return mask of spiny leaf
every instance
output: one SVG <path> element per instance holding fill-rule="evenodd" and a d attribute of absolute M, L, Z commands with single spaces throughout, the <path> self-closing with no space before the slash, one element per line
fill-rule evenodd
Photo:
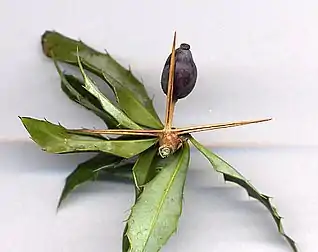
<path fill-rule="evenodd" d="M 282 220 L 281 222 L 282 217 L 278 214 L 277 210 L 270 201 L 270 197 L 266 195 L 262 194 L 242 175 L 230 165 L 225 161 L 215 154 L 210 151 L 202 145 L 191 136 L 189 138 L 193 145 L 209 160 L 213 167 L 216 171 L 223 174 L 225 181 L 229 181 L 237 184 L 245 188 L 248 193 L 248 195 L 258 200 L 268 209 L 272 216 L 277 226 L 279 232 L 282 236 L 286 238 L 287 241 L 293 250 L 295 252 L 299 251 L 298 250 L 295 243 L 285 232 L 282 225 Z"/>
<path fill-rule="evenodd" d="M 161 169 L 161 171 L 149 182 L 143 186 L 143 190 L 136 203 L 132 208 L 128 223 L 127 235 L 131 245 L 129 252 L 156 252 L 160 250 L 163 245 L 167 242 L 171 235 L 175 232 L 182 209 L 183 189 L 189 164 L 190 152 L 188 143 L 184 143 L 183 147 L 173 155 L 166 158 L 165 167 L 159 166 L 160 162 L 154 164 L 152 169 Z"/>
<path fill-rule="evenodd" d="M 79 50 L 80 59 L 82 59 L 84 68 L 104 79 L 113 90 L 115 92 L 119 105 L 128 116 L 137 123 L 147 127 L 159 129 L 163 127 L 163 126 L 153 106 L 152 100 L 150 99 L 144 86 L 132 73 L 121 65 L 107 53 L 101 53 L 88 46 L 81 41 L 75 40 L 53 31 L 46 31 L 42 36 L 42 48 L 45 55 L 49 57 L 54 56 L 56 60 L 68 63 L 73 65 L 77 65 L 77 47 Z M 134 109 L 132 109 L 131 104 L 134 104 Z"/>
<path fill-rule="evenodd" d="M 153 169 L 152 164 L 154 159 L 157 152 L 157 148 L 156 147 L 152 147 L 140 154 L 138 159 L 135 164 L 133 168 L 133 176 L 135 184 L 135 202 L 136 202 L 139 196 L 142 191 L 142 186 L 150 181 L 156 174 L 156 169 Z M 127 222 L 123 233 L 122 250 L 124 252 L 125 252 L 129 251 L 130 245 L 130 243 L 127 234 L 128 224 Z"/>
<path fill-rule="evenodd" d="M 158 116 L 153 108 L 151 103 L 151 108 L 143 101 L 137 99 L 135 94 L 131 89 L 126 88 L 125 83 L 121 83 L 114 78 L 110 75 L 104 73 L 104 78 L 109 85 L 111 86 L 115 93 L 118 102 L 122 110 L 133 120 L 139 124 L 150 128 L 159 129 L 164 128 Z"/>
<path fill-rule="evenodd" d="M 95 137 L 88 135 L 82 135 L 71 133 L 65 128 L 63 126 L 54 124 L 50 122 L 27 117 L 21 117 L 20 119 L 30 134 L 32 139 L 46 151 L 52 153 L 88 152 L 91 151 L 95 152 L 99 151 L 126 158 L 129 158 L 138 154 L 149 148 L 157 142 L 157 139 L 153 138 L 136 140 L 110 140 L 104 139 L 96 135 Z"/>
<path fill-rule="evenodd" d="M 93 96 L 90 97 L 91 94 L 87 92 L 87 90 L 83 87 L 83 83 L 73 75 L 64 75 L 62 80 L 61 83 L 61 87 L 62 89 L 70 99 L 90 110 L 92 111 L 104 121 L 109 129 L 117 128 L 118 122 L 106 112 L 105 112 L 97 99 Z"/>
<path fill-rule="evenodd" d="M 61 79 L 61 88 L 68 97 L 73 101 L 83 106 L 87 109 L 92 111 L 104 121 L 109 129 L 116 128 L 119 124 L 108 112 L 103 109 L 103 107 L 97 98 L 87 91 L 84 87 L 84 83 L 74 76 L 72 75 L 68 75 L 63 73 L 55 61 L 55 65 Z"/>
<path fill-rule="evenodd" d="M 104 110 L 108 112 L 119 124 L 127 128 L 132 129 L 142 129 L 142 127 L 141 127 L 132 120 L 122 111 L 110 102 L 110 100 L 105 97 L 105 96 L 98 88 L 95 84 L 93 80 L 88 77 L 85 73 L 80 60 L 78 57 L 78 62 L 80 70 L 84 80 L 84 85 L 85 89 L 95 97 L 100 103 Z"/>
<path fill-rule="evenodd" d="M 63 200 L 67 197 L 70 192 L 80 185 L 88 181 L 91 181 L 96 179 L 98 175 L 101 170 L 110 169 L 114 169 L 115 165 L 119 164 L 122 159 L 121 157 L 115 156 L 108 154 L 104 153 L 100 153 L 92 158 L 78 165 L 76 169 L 67 177 L 61 196 L 59 200 L 58 207 L 59 208 Z"/>

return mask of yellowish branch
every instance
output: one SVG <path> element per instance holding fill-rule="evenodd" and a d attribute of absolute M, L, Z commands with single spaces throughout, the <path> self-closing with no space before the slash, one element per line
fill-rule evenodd
<path fill-rule="evenodd" d="M 167 91 L 166 106 L 165 125 L 165 131 L 170 131 L 172 126 L 173 115 L 175 103 L 173 100 L 173 85 L 174 81 L 175 63 L 175 51 L 176 37 L 176 33 L 175 31 L 173 42 L 171 56 L 170 64 L 169 75 Z"/>
<path fill-rule="evenodd" d="M 272 120 L 272 118 L 268 118 L 268 119 L 255 120 L 247 121 L 233 122 L 229 123 L 215 124 L 202 125 L 198 126 L 189 127 L 173 129 L 170 131 L 175 132 L 179 135 L 193 133 L 198 132 L 214 130 L 218 129 L 234 127 L 243 126 L 243 125 L 259 123 L 268 121 Z"/>

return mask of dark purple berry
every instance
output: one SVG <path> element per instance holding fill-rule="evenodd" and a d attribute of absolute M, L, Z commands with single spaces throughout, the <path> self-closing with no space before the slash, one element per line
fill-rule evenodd
<path fill-rule="evenodd" d="M 176 49 L 175 54 L 175 72 L 173 90 L 173 98 L 176 102 L 179 98 L 180 99 L 184 98 L 190 94 L 194 87 L 197 79 L 197 69 L 195 64 L 193 60 L 192 54 L 190 50 L 190 44 L 182 43 L 179 48 Z M 170 62 L 171 58 L 171 54 L 170 54 L 164 66 L 161 78 L 161 86 L 163 91 L 167 96 L 167 91 L 169 76 Z"/>

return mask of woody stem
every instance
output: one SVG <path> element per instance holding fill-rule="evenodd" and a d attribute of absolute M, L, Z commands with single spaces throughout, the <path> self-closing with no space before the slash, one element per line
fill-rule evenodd
<path fill-rule="evenodd" d="M 247 121 L 233 122 L 229 123 L 217 124 L 212 124 L 204 125 L 189 127 L 173 129 L 170 131 L 175 132 L 179 135 L 192 133 L 206 131 L 214 130 L 218 129 L 234 127 L 243 126 L 243 125 L 259 123 L 268 121 L 272 120 L 272 118 L 268 118 L 268 119 L 255 120 Z"/>
<path fill-rule="evenodd" d="M 169 76 L 167 90 L 166 108 L 165 123 L 165 128 L 164 126 L 165 131 L 170 131 L 172 127 L 173 114 L 174 110 L 175 103 L 173 100 L 173 84 L 174 80 L 175 64 L 175 51 L 176 37 L 176 33 L 175 31 L 173 42 L 171 56 L 169 72 Z"/>

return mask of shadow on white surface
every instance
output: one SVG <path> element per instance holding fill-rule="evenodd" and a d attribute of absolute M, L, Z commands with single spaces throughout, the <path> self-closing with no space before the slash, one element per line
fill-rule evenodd
<path fill-rule="evenodd" d="M 2 201 L 0 220 L 0 250 L 14 252 L 45 251 L 49 252 L 62 251 L 82 252 L 91 251 L 120 251 L 121 235 L 124 225 L 123 221 L 128 216 L 130 207 L 133 202 L 133 187 L 130 183 L 101 182 L 88 183 L 80 187 L 69 196 L 58 213 L 56 213 L 56 205 L 62 189 L 65 177 L 80 163 L 94 154 L 55 155 L 42 152 L 32 141 L 22 143 L 0 143 L 1 163 L 0 170 L 0 197 Z M 278 235 L 274 222 L 264 207 L 256 201 L 249 198 L 244 190 L 229 183 L 225 184 L 220 176 L 215 174 L 210 167 L 208 162 L 195 151 L 192 151 L 191 166 L 188 174 L 182 215 L 177 233 L 162 251 L 234 251 L 270 251 L 277 252 L 290 251 L 286 242 Z M 318 158 L 315 154 L 317 150 L 313 148 L 302 149 L 298 148 L 278 149 L 255 149 L 234 148 L 215 150 L 249 178 L 261 192 L 273 196 L 279 212 L 287 219 L 283 221 L 287 233 L 298 241 L 302 251 L 314 251 L 318 221 L 316 214 L 318 209 L 317 197 L 308 196 L 308 191 L 315 192 L 318 188 L 316 183 Z M 306 173 L 301 171 L 306 166 Z"/>
<path fill-rule="evenodd" d="M 318 222 L 318 182 L 318 140 L 317 85 L 318 81 L 317 60 L 318 56 L 317 1 L 220 1 L 109 1 L 93 0 L 89 2 L 64 0 L 44 1 L 32 0 L 28 1 L 4 0 L 1 4 L 0 27 L 3 37 L 0 53 L 0 72 L 2 79 L 0 90 L 1 119 L 0 130 L 0 139 L 27 139 L 27 135 L 17 116 L 46 117 L 49 121 L 59 122 L 68 127 L 104 127 L 103 123 L 91 113 L 70 102 L 60 89 L 59 79 L 53 64 L 41 53 L 40 38 L 44 31 L 53 29 L 73 38 L 79 38 L 96 49 L 106 49 L 125 66 L 131 65 L 137 76 L 143 78 L 150 95 L 155 95 L 155 105 L 162 116 L 164 111 L 164 98 L 159 83 L 161 70 L 171 47 L 172 34 L 175 29 L 178 34 L 178 42 L 189 42 L 199 70 L 198 85 L 186 102 L 180 102 L 176 110 L 175 124 L 182 126 L 190 124 L 219 122 L 267 117 L 274 117 L 274 122 L 235 129 L 201 134 L 197 136 L 204 144 L 221 143 L 317 146 L 314 148 L 224 148 L 215 150 L 250 179 L 260 191 L 273 196 L 279 211 L 285 218 L 284 223 L 286 230 L 299 244 L 301 252 L 317 252 Z M 0 251 L 9 252 L 120 252 L 121 236 L 124 225 L 123 221 L 133 201 L 133 191 L 131 185 L 106 182 L 90 183 L 76 190 L 68 199 L 61 211 L 56 214 L 56 206 L 65 178 L 76 166 L 91 155 L 55 155 L 43 153 L 32 142 L 16 143 L 0 142 Z M 178 232 L 163 251 L 242 252 L 284 252 L 291 251 L 278 235 L 274 223 L 261 205 L 247 197 L 245 192 L 235 186 L 223 183 L 222 178 L 214 173 L 207 162 L 194 151 L 186 187 L 184 209 Z"/>

